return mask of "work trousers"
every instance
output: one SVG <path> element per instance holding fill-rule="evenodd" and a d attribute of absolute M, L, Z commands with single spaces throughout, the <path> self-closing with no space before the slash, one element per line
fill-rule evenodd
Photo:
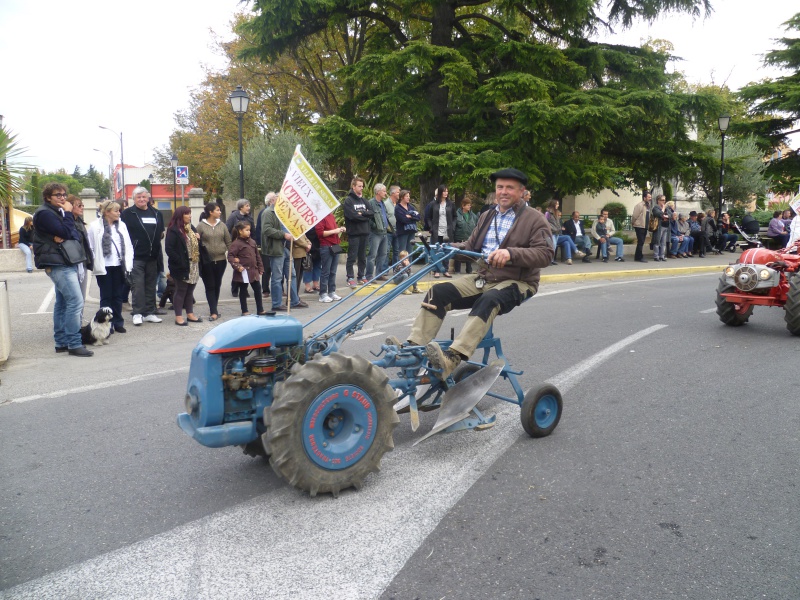
<path fill-rule="evenodd" d="M 131 287 L 132 295 L 132 312 L 134 315 L 139 314 L 143 316 L 154 314 L 156 310 L 156 285 L 158 277 L 158 262 L 156 259 L 144 260 L 134 259 L 132 274 L 132 283 Z"/>
<path fill-rule="evenodd" d="M 436 337 L 447 312 L 455 310 L 471 309 L 464 326 L 451 345 L 451 349 L 468 358 L 471 356 L 492 325 L 494 318 L 499 314 L 505 314 L 536 293 L 537 288 L 521 281 L 509 280 L 497 283 L 486 282 L 483 288 L 478 288 L 475 283 L 479 276 L 473 275 L 433 285 L 424 297 L 424 302 L 437 307 L 433 309 L 423 307 L 418 313 L 408 339 L 413 345 L 425 345 Z"/>

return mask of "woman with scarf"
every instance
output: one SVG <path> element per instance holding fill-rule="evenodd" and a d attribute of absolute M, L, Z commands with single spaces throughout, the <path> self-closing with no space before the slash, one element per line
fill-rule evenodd
<path fill-rule="evenodd" d="M 112 323 L 115 333 L 126 333 L 122 312 L 122 307 L 127 295 L 126 276 L 133 268 L 133 260 L 134 256 L 132 243 L 126 224 L 120 220 L 120 208 L 117 202 L 110 200 L 100 204 L 100 218 L 91 223 L 87 229 L 87 239 L 93 258 L 93 272 L 96 277 L 100 294 L 100 306 L 112 308 L 113 314 Z"/>
<path fill-rule="evenodd" d="M 168 268 L 176 287 L 173 299 L 173 306 L 175 314 L 175 324 L 179 326 L 187 326 L 189 322 L 202 322 L 201 318 L 196 316 L 193 311 L 193 293 L 199 278 L 199 235 L 191 223 L 191 209 L 186 206 L 181 206 L 176 209 L 168 226 L 165 241 L 165 250 L 168 257 Z M 185 309 L 186 317 L 182 316 Z"/>

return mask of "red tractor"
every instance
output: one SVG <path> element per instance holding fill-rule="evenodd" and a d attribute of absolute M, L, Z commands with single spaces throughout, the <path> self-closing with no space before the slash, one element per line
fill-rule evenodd
<path fill-rule="evenodd" d="M 800 256 L 797 245 L 789 250 L 774 251 L 759 247 L 749 248 L 743 251 L 737 262 L 728 266 L 721 277 L 717 290 L 716 311 L 721 321 L 730 326 L 739 326 L 745 324 L 753 313 L 754 306 L 772 306 L 783 307 L 785 312 L 784 317 L 788 331 L 793 335 L 800 335 Z"/>

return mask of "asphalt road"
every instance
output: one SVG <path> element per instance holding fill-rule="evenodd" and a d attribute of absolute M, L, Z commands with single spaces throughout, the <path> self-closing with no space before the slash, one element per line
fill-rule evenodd
<path fill-rule="evenodd" d="M 486 431 L 438 435 L 412 448 L 412 443 L 432 426 L 436 413 L 423 415 L 421 430 L 413 434 L 405 417 L 394 434 L 396 447 L 361 491 L 310 499 L 279 480 L 263 460 L 244 457 L 238 449 L 205 449 L 186 437 L 174 423 L 184 391 L 188 353 L 202 330 L 169 327 L 156 345 L 142 326 L 122 345 L 102 348 L 109 370 L 74 359 L 41 359 L 41 377 L 27 388 L 21 377 L 33 368 L 12 369 L 15 389 L 27 391 L 0 406 L 0 598 L 466 598 L 572 599 L 606 598 L 800 598 L 800 501 L 797 494 L 800 418 L 797 392 L 800 343 L 786 332 L 780 309 L 758 309 L 745 328 L 725 328 L 713 312 L 716 274 L 632 280 L 543 285 L 538 296 L 495 324 L 511 363 L 524 370 L 523 387 L 555 382 L 564 393 L 564 415 L 553 436 L 533 441 L 523 433 L 516 406 L 485 399 L 480 407 L 498 414 L 498 425 Z M 369 356 L 386 334 L 404 335 L 419 297 L 400 297 L 344 350 Z M 124 365 L 120 385 L 110 377 L 116 363 Z M 464 316 L 455 316 L 445 325 L 459 327 Z M 165 373 L 137 380 L 136 373 Z"/>

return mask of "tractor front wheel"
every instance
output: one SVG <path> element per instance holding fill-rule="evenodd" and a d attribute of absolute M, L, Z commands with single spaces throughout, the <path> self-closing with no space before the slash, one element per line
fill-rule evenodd
<path fill-rule="evenodd" d="M 784 307 L 785 311 L 784 317 L 788 331 L 793 335 L 800 336 L 800 276 L 796 275 L 791 278 L 786 303 Z"/>
<path fill-rule="evenodd" d="M 735 287 L 728 284 L 723 277 L 718 284 L 717 291 L 716 304 L 717 308 L 716 312 L 722 322 L 729 326 L 740 326 L 746 323 L 749 319 L 753 312 L 753 305 L 747 304 L 735 304 L 727 301 L 721 294 L 737 291 Z"/>
<path fill-rule="evenodd" d="M 313 495 L 330 492 L 336 497 L 341 490 L 351 487 L 359 489 L 368 474 L 378 470 L 384 453 L 393 449 L 393 431 L 400 419 L 393 409 L 395 397 L 385 372 L 361 357 L 333 353 L 293 369 L 293 373 L 285 382 L 277 384 L 273 404 L 265 410 L 264 418 L 267 429 L 262 437 L 272 468 L 292 485 Z"/>

